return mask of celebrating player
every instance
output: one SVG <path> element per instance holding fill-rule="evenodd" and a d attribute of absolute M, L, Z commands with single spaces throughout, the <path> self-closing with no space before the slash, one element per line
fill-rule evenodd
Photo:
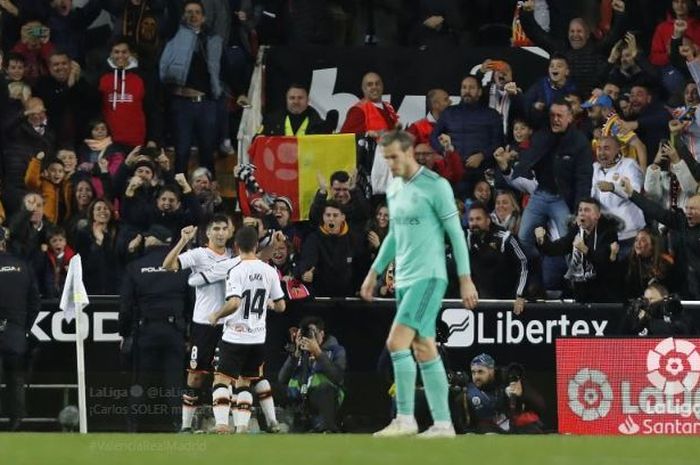
<path fill-rule="evenodd" d="M 236 407 L 234 411 L 234 423 L 237 434 L 246 432 L 251 413 L 250 409 L 253 399 L 249 391 L 251 380 L 262 378 L 262 369 L 264 361 L 264 345 L 266 337 L 266 320 L 268 301 L 272 299 L 271 308 L 277 312 L 283 312 L 286 307 L 278 273 L 270 266 L 257 258 L 256 253 L 258 242 L 257 231 L 251 227 L 245 226 L 236 233 L 235 242 L 239 250 L 241 261 L 230 270 L 226 279 L 226 302 L 220 309 L 210 315 L 208 321 L 215 326 L 220 319 L 224 318 L 224 333 L 218 346 L 219 352 L 219 360 L 212 388 L 213 409 L 216 422 L 215 430 L 220 433 L 229 432 L 228 417 L 231 404 L 229 386 L 233 380 L 235 384 Z"/>
<path fill-rule="evenodd" d="M 213 362 L 216 345 L 221 338 L 222 330 L 221 324 L 213 326 L 209 324 L 208 316 L 224 304 L 224 282 L 218 282 L 196 287 L 196 298 L 190 330 L 191 346 L 187 380 L 187 388 L 183 396 L 182 419 L 182 432 L 191 432 L 194 414 L 201 401 L 201 389 L 205 379 L 213 370 Z M 193 226 L 187 226 L 181 230 L 181 238 L 165 258 L 162 266 L 168 270 L 191 269 L 194 274 L 209 269 L 216 264 L 232 257 L 232 251 L 226 247 L 226 242 L 232 237 L 233 227 L 229 218 L 225 215 L 214 215 L 207 225 L 206 232 L 209 246 L 196 248 L 181 254 L 186 245 L 196 236 L 197 228 Z"/>
<path fill-rule="evenodd" d="M 435 343 L 436 321 L 447 284 L 444 236 L 448 234 L 456 262 L 462 300 L 467 308 L 474 308 L 478 302 L 477 291 L 471 279 L 468 253 L 452 189 L 445 179 L 418 164 L 415 160 L 412 135 L 403 131 L 393 131 L 385 134 L 381 141 L 385 158 L 394 178 L 386 191 L 391 220 L 389 232 L 361 288 L 361 297 L 370 302 L 377 278 L 392 260 L 396 261 L 395 278 L 397 313 L 388 337 L 387 346 L 391 356 L 397 390 L 397 416 L 387 427 L 374 434 L 379 437 L 406 436 L 416 434 L 418 429 L 414 414 L 415 387 L 417 371 L 414 356 L 420 368 L 424 387 L 434 424 L 426 431 L 421 433 L 421 437 L 451 437 L 455 435 L 448 406 L 448 383 L 443 363 L 438 354 Z"/>

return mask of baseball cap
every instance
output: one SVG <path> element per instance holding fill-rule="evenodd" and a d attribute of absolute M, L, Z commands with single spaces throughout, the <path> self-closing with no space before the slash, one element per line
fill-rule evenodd
<path fill-rule="evenodd" d="M 611 98 L 605 94 L 597 96 L 593 96 L 580 106 L 585 109 L 590 108 L 596 105 L 608 108 L 613 107 L 613 102 Z"/>
<path fill-rule="evenodd" d="M 482 366 L 491 369 L 495 368 L 495 360 L 489 355 L 485 353 L 482 353 L 473 358 L 471 362 L 470 366 L 475 366 L 473 365 Z"/>

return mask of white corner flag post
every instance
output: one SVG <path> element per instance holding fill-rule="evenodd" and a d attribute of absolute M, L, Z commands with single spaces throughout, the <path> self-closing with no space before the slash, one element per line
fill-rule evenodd
<path fill-rule="evenodd" d="M 83 282 L 82 263 L 80 255 L 76 254 L 70 261 L 65 284 L 59 306 L 64 313 L 64 317 L 67 322 L 76 319 L 76 332 L 75 330 L 78 386 L 79 429 L 81 434 L 87 434 L 87 416 L 86 393 L 85 368 L 84 345 L 81 324 L 82 311 L 89 303 L 88 296 Z"/>

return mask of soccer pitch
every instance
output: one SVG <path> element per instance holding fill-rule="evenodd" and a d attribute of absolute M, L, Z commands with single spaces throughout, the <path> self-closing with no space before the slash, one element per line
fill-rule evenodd
<path fill-rule="evenodd" d="M 86 435 L 45 433 L 21 434 L 0 434 L 0 465 L 31 465 L 40 464 L 63 465 L 160 464 L 167 465 L 209 463 L 226 463 L 324 465 L 427 464 L 454 465 L 459 464 L 576 465 L 653 465 L 697 465 L 700 460 L 700 439 L 691 437 L 582 437 L 551 435 L 545 436 L 459 436 L 453 440 L 377 439 L 367 435 L 270 435 L 264 434 L 240 436 L 154 434 L 92 434 Z"/>

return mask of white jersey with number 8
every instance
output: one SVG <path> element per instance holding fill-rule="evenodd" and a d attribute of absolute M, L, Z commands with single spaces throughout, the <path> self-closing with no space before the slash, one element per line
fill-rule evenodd
<path fill-rule="evenodd" d="M 268 300 L 278 301 L 284 298 L 278 273 L 269 265 L 257 259 L 255 260 L 243 260 L 229 270 L 226 280 L 226 300 L 236 297 L 241 299 L 239 309 L 224 319 L 224 331 L 222 339 L 227 342 L 239 344 L 260 344 L 266 341 L 266 326 L 267 304 Z"/>

